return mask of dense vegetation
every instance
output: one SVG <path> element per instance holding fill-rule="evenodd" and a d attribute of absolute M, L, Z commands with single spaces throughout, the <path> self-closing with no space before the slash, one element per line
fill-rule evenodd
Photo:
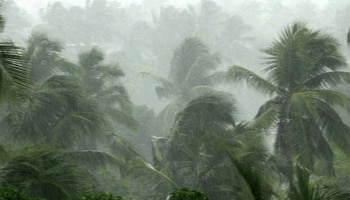
<path fill-rule="evenodd" d="M 136 20 L 137 7 L 122 8 L 116 1 L 95 0 L 86 2 L 85 7 L 65 7 L 57 1 L 41 11 L 42 23 L 31 30 L 31 34 L 22 44 L 12 26 L 6 30 L 6 20 L 11 25 L 16 24 L 14 18 L 26 22 L 13 1 L 0 2 L 8 11 L 4 11 L 0 18 L 2 34 L 11 33 L 16 43 L 3 40 L 0 47 L 0 200 L 69 200 L 166 200 L 288 199 L 293 200 L 350 199 L 350 129 L 349 124 L 350 100 L 349 95 L 350 73 L 347 68 L 346 55 L 342 51 L 342 44 L 332 35 L 321 29 L 314 29 L 304 22 L 298 21 L 286 25 L 279 36 L 264 48 L 259 67 L 263 68 L 262 72 L 253 71 L 251 66 L 258 57 L 257 47 L 248 43 L 258 38 L 250 38 L 249 32 L 252 28 L 236 15 L 229 16 L 215 1 L 203 0 L 199 4 L 182 10 L 168 5 L 152 15 L 152 19 Z M 237 100 L 240 96 L 233 91 L 242 82 L 247 86 L 257 90 L 268 96 L 255 112 L 256 116 L 249 120 L 242 120 L 242 110 Z M 158 95 L 159 101 L 153 95 L 152 103 L 156 108 L 149 107 L 149 93 Z M 141 106 L 132 101 L 138 93 L 138 103 L 145 101 Z M 140 85 L 134 77 L 144 81 Z M 122 23 L 128 17 L 131 23 Z M 155 9 L 149 1 L 149 9 Z"/>

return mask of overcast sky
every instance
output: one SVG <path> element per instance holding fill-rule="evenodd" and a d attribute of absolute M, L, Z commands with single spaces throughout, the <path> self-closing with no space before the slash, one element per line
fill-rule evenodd
<path fill-rule="evenodd" d="M 23 8 L 29 11 L 36 11 L 41 8 L 45 7 L 48 3 L 58 1 L 56 0 L 15 0 L 18 5 Z M 326 6 L 329 1 L 330 0 L 281 0 L 283 3 L 287 5 L 297 1 L 309 1 L 314 2 L 321 7 Z M 177 6 L 183 6 L 189 3 L 195 3 L 201 0 L 164 0 L 164 2 Z M 59 0 L 62 2 L 69 5 L 84 5 L 86 0 Z M 133 3 L 140 4 L 144 0 L 119 0 L 118 2 L 125 6 Z M 214 0 L 219 3 L 224 4 L 227 2 L 234 1 L 232 0 Z M 268 0 L 257 0 L 260 1 L 264 1 L 268 2 Z M 244 0 L 234 0 L 237 1 L 246 1 Z"/>

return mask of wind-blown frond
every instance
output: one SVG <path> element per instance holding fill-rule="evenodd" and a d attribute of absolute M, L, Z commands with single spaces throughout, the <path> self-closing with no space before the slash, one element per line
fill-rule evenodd
<path fill-rule="evenodd" d="M 346 191 L 342 191 L 338 186 L 333 184 L 329 185 L 319 185 L 315 183 L 312 182 L 310 177 L 311 175 L 310 171 L 309 171 L 298 164 L 295 167 L 296 174 L 296 178 L 289 194 L 289 199 L 294 200 L 298 200 L 302 199 L 309 200 L 322 200 L 326 199 L 333 200 L 343 200 L 350 199 L 350 193 Z"/>
<path fill-rule="evenodd" d="M 142 158 L 141 154 L 137 151 L 131 143 L 124 138 L 115 134 L 111 134 L 108 138 L 110 141 L 110 149 L 112 153 L 122 159 L 123 159 L 123 161 L 127 163 L 134 160 L 141 158 Z"/>
<path fill-rule="evenodd" d="M 101 77 L 99 77 L 103 79 L 107 78 L 110 78 L 115 80 L 120 78 L 124 76 L 125 74 L 123 70 L 122 70 L 118 64 L 113 64 L 115 65 L 104 65 L 98 66 L 97 70 L 101 73 Z"/>
<path fill-rule="evenodd" d="M 306 81 L 306 82 L 302 84 L 309 89 L 315 89 L 319 88 L 332 87 L 337 86 L 342 83 L 350 83 L 350 72 L 343 72 L 337 71 L 333 71 L 331 72 L 326 72 L 318 75 Z"/>
<path fill-rule="evenodd" d="M 226 78 L 229 81 L 235 82 L 246 81 L 248 85 L 255 88 L 264 93 L 273 94 L 278 92 L 278 88 L 277 87 L 258 75 L 242 67 L 237 66 L 233 66 L 228 70 Z"/>
<path fill-rule="evenodd" d="M 66 159 L 62 153 L 51 149 L 36 148 L 36 150 L 25 148 L 21 155 L 19 155 L 11 159 L 5 166 L 1 168 L 1 178 L 2 176 L 1 184 L 15 187 L 27 194 L 34 197 L 39 197 L 47 199 L 54 199 L 69 198 L 75 196 L 84 191 L 89 191 L 88 182 L 84 175 L 77 166 L 72 164 Z"/>
<path fill-rule="evenodd" d="M 269 175 L 267 171 L 266 170 L 265 172 L 263 168 L 258 168 L 245 160 L 247 159 L 243 157 L 240 157 L 231 152 L 227 152 L 229 156 L 229 157 L 237 170 L 239 174 L 247 185 L 251 194 L 254 198 L 255 200 L 259 200 L 268 199 L 274 194 L 273 188 L 271 184 L 272 183 L 267 180 L 269 180 L 268 175 Z M 248 154 L 244 156 L 249 156 L 249 154 Z"/>
<path fill-rule="evenodd" d="M 159 76 L 154 75 L 150 73 L 144 72 L 139 73 L 139 75 L 143 76 L 147 76 L 153 79 L 154 80 L 159 84 L 161 85 L 157 86 L 156 87 L 156 92 L 159 97 L 162 98 L 162 97 L 167 98 L 178 96 L 179 92 L 175 85 L 169 81 Z"/>
<path fill-rule="evenodd" d="M 171 63 L 171 67 L 169 75 L 169 77 L 175 85 L 178 85 L 185 81 L 186 78 L 189 71 L 193 64 L 195 64 L 200 57 L 210 55 L 208 50 L 206 46 L 198 39 L 193 37 L 189 38 L 187 38 L 181 45 L 180 47 L 175 50 Z"/>
<path fill-rule="evenodd" d="M 104 110 L 105 114 L 109 117 L 112 122 L 117 122 L 132 130 L 137 130 L 137 129 L 139 126 L 138 122 L 135 120 L 131 114 L 123 111 L 117 108 L 111 107 L 107 108 L 109 109 Z"/>
<path fill-rule="evenodd" d="M 20 91 L 24 92 L 30 90 L 30 81 L 27 67 L 24 64 L 23 58 L 20 53 L 20 49 L 11 42 L 4 42 L 0 44 L 0 97 L 2 98 L 6 96 L 8 97 L 12 96 L 9 94 L 15 93 Z"/>
<path fill-rule="evenodd" d="M 183 111 L 179 113 L 176 119 L 175 125 L 175 129 L 180 132 L 185 133 L 193 132 L 191 134 L 200 133 L 206 129 L 215 130 L 219 130 L 225 127 L 230 126 L 234 126 L 234 114 L 236 110 L 233 98 L 228 96 L 220 95 L 206 95 L 197 98 L 190 102 Z"/>
<path fill-rule="evenodd" d="M 94 168 L 98 167 L 102 167 L 111 165 L 115 165 L 122 168 L 126 167 L 124 162 L 122 160 L 115 156 L 109 153 L 103 151 L 93 150 L 81 150 L 79 151 L 69 151 L 64 153 L 65 157 L 66 156 L 73 161 L 72 162 L 79 164 L 83 166 L 89 166 Z"/>
<path fill-rule="evenodd" d="M 317 122 L 325 133 L 326 138 L 330 141 L 337 145 L 342 151 L 349 153 L 350 151 L 350 128 L 345 124 L 343 122 L 341 118 L 337 112 L 331 107 L 328 104 L 324 103 L 323 105 L 318 107 L 317 112 L 319 116 Z"/>
<path fill-rule="evenodd" d="M 165 199 L 167 195 L 173 190 L 179 186 L 168 176 L 164 173 L 155 169 L 151 164 L 141 160 L 135 160 L 131 165 L 128 172 L 127 179 L 133 186 L 141 184 L 144 191 L 148 192 L 140 195 L 149 198 L 160 200 Z M 153 193 L 149 191 L 155 191 Z"/>

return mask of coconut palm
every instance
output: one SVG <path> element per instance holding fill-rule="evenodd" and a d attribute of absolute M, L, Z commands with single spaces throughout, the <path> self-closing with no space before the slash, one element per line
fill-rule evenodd
<path fill-rule="evenodd" d="M 83 73 L 81 78 L 83 82 L 86 89 L 87 93 L 90 97 L 95 99 L 99 106 L 102 112 L 109 116 L 106 118 L 109 124 L 113 124 L 117 122 L 131 129 L 136 129 L 138 125 L 131 115 L 132 109 L 132 105 L 125 87 L 121 84 L 120 78 L 124 76 L 124 72 L 123 72 L 118 64 L 108 64 L 104 63 L 104 56 L 102 52 L 95 48 L 91 49 L 91 50 L 84 52 L 79 55 L 79 65 L 82 67 Z"/>
<path fill-rule="evenodd" d="M 241 199 L 269 199 L 273 194 L 271 174 L 267 162 L 270 157 L 262 136 L 254 126 L 258 125 L 254 123 L 236 123 L 234 115 L 236 110 L 232 98 L 224 94 L 216 94 L 200 96 L 189 103 L 177 116 L 173 130 L 169 137 L 162 141 L 158 141 L 158 146 L 154 146 L 156 163 L 159 170 L 170 173 L 169 177 L 180 187 L 193 188 L 202 191 L 212 199 L 228 199 L 234 197 Z M 250 140 L 254 136 L 254 141 Z"/>
<path fill-rule="evenodd" d="M 196 37 L 189 37 L 175 50 L 170 65 L 169 79 L 167 79 L 147 73 L 143 73 L 143 75 L 149 75 L 160 84 L 155 89 L 157 95 L 161 98 L 171 99 L 171 101 L 163 110 L 160 115 L 162 119 L 166 129 L 169 129 L 173 124 L 176 112 L 184 108 L 187 103 L 201 93 L 208 93 L 212 91 L 208 86 L 212 86 L 219 74 L 214 72 L 217 67 L 219 62 L 218 55 L 211 53 L 206 45 Z"/>
<path fill-rule="evenodd" d="M 29 196 L 53 200 L 67 199 L 78 195 L 83 192 L 90 191 L 91 187 L 85 173 L 75 165 L 71 163 L 63 153 L 53 149 L 48 149 L 36 146 L 37 147 L 28 147 L 21 150 L 8 158 L 7 161 L 1 160 L 3 164 L 0 169 L 0 173 L 2 178 L 0 183 L 2 187 L 9 186 L 16 188 Z"/>
<path fill-rule="evenodd" d="M 264 51 L 267 55 L 265 62 L 266 66 L 264 70 L 267 74 L 266 79 L 242 67 L 236 66 L 231 67 L 227 73 L 228 80 L 235 82 L 246 81 L 248 85 L 273 97 L 261 106 L 256 117 L 265 121 L 266 125 L 272 125 L 277 128 L 274 149 L 276 153 L 290 160 L 292 156 L 305 167 L 312 169 L 317 157 L 321 158 L 327 162 L 328 174 L 334 174 L 333 167 L 333 155 L 331 143 L 336 145 L 346 152 L 350 154 L 350 129 L 343 122 L 333 106 L 339 106 L 349 110 L 350 100 L 343 94 L 330 88 L 344 82 L 350 83 L 350 72 L 337 71 L 346 65 L 345 60 L 339 51 L 339 44 L 333 37 L 318 30 L 311 30 L 303 22 L 295 22 L 285 29 L 280 37 L 268 48 Z"/>
<path fill-rule="evenodd" d="M 322 200 L 326 199 L 333 200 L 341 200 L 350 199 L 350 192 L 342 189 L 334 183 L 330 184 L 317 184 L 317 179 L 312 181 L 311 172 L 303 167 L 297 164 L 295 167 L 295 178 L 292 186 L 290 191 L 288 195 L 288 199 L 293 200 Z M 328 182 L 332 182 L 329 179 Z"/>
<path fill-rule="evenodd" d="M 84 148 L 95 148 L 96 144 L 90 143 L 95 140 L 90 140 L 89 145 L 80 139 L 90 136 L 96 137 L 103 129 L 103 121 L 98 109 L 96 103 L 88 99 L 84 92 L 83 88 L 74 76 L 57 75 L 49 78 L 40 86 L 35 88 L 30 94 L 28 100 L 24 101 L 21 110 L 9 112 L 2 122 L 2 126 L 3 130 L 7 130 L 5 135 L 15 139 L 25 139 L 25 141 L 39 143 L 56 145 L 57 147 Z"/>
<path fill-rule="evenodd" d="M 38 33 L 33 33 L 28 40 L 28 45 L 27 49 L 25 53 L 26 62 L 30 68 L 31 79 L 33 83 L 41 82 L 53 74 L 54 69 L 58 64 L 59 59 L 60 61 L 60 55 L 59 55 L 63 48 L 62 44 L 60 42 L 49 39 L 46 34 Z"/>
<path fill-rule="evenodd" d="M 30 84 L 27 67 L 23 64 L 24 62 L 23 58 L 21 54 L 21 48 L 17 47 L 11 42 L 0 42 L 0 98 L 3 102 L 5 100 L 9 103 L 17 98 L 19 94 L 25 92 L 30 88 Z M 0 31 L 2 32 L 4 28 L 5 24 L 4 18 L 0 13 Z M 0 1 L 0 7 L 3 5 L 4 1 Z"/>

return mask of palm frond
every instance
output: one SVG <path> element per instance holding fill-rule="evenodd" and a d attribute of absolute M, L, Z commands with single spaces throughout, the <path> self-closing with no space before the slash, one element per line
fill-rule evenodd
<path fill-rule="evenodd" d="M 251 194 L 256 200 L 263 199 L 267 199 L 274 194 L 273 188 L 271 184 L 271 182 L 269 182 L 268 171 L 265 171 L 266 169 L 252 165 L 251 164 L 247 158 L 248 156 L 249 158 L 249 153 L 245 154 L 244 156 L 235 154 L 233 152 L 227 151 L 228 155 L 238 172 L 241 177 L 247 185 Z"/>
<path fill-rule="evenodd" d="M 121 158 L 127 163 L 134 160 L 142 158 L 141 154 L 140 154 L 130 142 L 124 138 L 115 134 L 113 134 L 108 137 L 110 141 L 110 149 L 112 153 L 120 158 Z"/>
<path fill-rule="evenodd" d="M 169 77 L 175 85 L 179 85 L 184 82 L 187 76 L 190 69 L 197 60 L 203 55 L 209 55 L 209 52 L 206 45 L 203 44 L 199 39 L 192 37 L 190 38 L 186 38 L 185 40 L 175 51 L 171 62 L 171 66 L 170 70 Z"/>
<path fill-rule="evenodd" d="M 1 181 L 3 185 L 11 185 L 31 196 L 44 198 L 47 199 L 55 199 L 56 197 L 65 198 L 73 197 L 83 191 L 89 191 L 89 188 L 86 189 L 87 181 L 84 177 L 85 174 L 81 172 L 77 166 L 69 163 L 63 155 L 62 153 L 51 149 L 35 148 L 36 150 L 25 148 L 21 154 L 13 158 L 1 169 L 2 181 Z"/>
<path fill-rule="evenodd" d="M 115 80 L 120 78 L 124 76 L 125 74 L 118 64 L 115 64 L 111 65 L 102 65 L 97 68 L 98 70 L 98 71 L 102 73 L 102 76 L 99 78 L 110 78 Z"/>
<path fill-rule="evenodd" d="M 72 160 L 72 162 L 79 164 L 83 166 L 89 166 L 94 168 L 98 167 L 102 167 L 106 166 L 113 165 L 123 168 L 126 168 L 125 164 L 122 160 L 115 156 L 107 152 L 95 150 L 82 150 L 78 151 L 68 151 L 63 154 L 68 158 Z"/>
<path fill-rule="evenodd" d="M 151 78 L 157 82 L 157 83 L 161 85 L 157 86 L 156 87 L 156 92 L 158 96 L 162 98 L 162 97 L 167 98 L 173 97 L 178 95 L 179 93 L 178 89 L 174 84 L 162 77 L 154 75 L 150 73 L 144 72 L 139 73 L 139 75 L 143 77 L 146 76 L 150 77 Z"/>
<path fill-rule="evenodd" d="M 196 61 L 193 65 L 189 67 L 188 71 L 184 80 L 184 84 L 188 87 L 190 88 L 201 85 L 210 85 L 211 83 L 208 78 L 208 76 L 210 72 L 210 70 L 214 70 L 218 64 L 217 60 L 208 55 L 203 55 L 199 57 L 198 57 Z"/>
<path fill-rule="evenodd" d="M 275 124 L 278 122 L 278 110 L 280 106 L 278 101 L 277 99 L 273 99 L 266 102 L 261 106 L 260 106 L 259 110 L 257 114 L 254 118 L 250 123 L 250 126 L 258 129 L 262 129 L 266 130 L 270 128 Z"/>
<path fill-rule="evenodd" d="M 13 93 L 20 92 L 18 91 L 27 92 L 30 88 L 30 82 L 28 70 L 24 64 L 24 60 L 20 53 L 20 49 L 11 42 L 2 42 L 0 45 L 0 97 L 9 96 Z"/>
<path fill-rule="evenodd" d="M 197 133 L 197 134 L 209 129 L 213 131 L 225 129 L 225 127 L 234 126 L 234 116 L 236 109 L 234 100 L 232 97 L 223 95 L 206 95 L 197 98 L 193 100 L 188 104 L 184 110 L 179 113 L 176 119 L 174 127 L 178 131 L 182 133 L 188 133 L 192 132 L 192 134 Z"/>
<path fill-rule="evenodd" d="M 272 84 L 256 74 L 242 67 L 238 66 L 233 66 L 228 70 L 226 78 L 229 81 L 235 82 L 246 81 L 246 83 L 250 86 L 255 88 L 264 93 L 270 94 L 270 95 L 278 92 L 278 88 Z"/>
<path fill-rule="evenodd" d="M 342 151 L 346 152 L 350 152 L 350 149 L 348 144 L 350 143 L 350 128 L 345 124 L 343 122 L 341 118 L 337 112 L 331 107 L 327 104 L 325 103 L 318 107 L 317 112 L 319 117 L 317 121 L 317 122 L 320 126 L 324 132 L 327 139 L 337 145 Z"/>
<path fill-rule="evenodd" d="M 132 130 L 137 130 L 139 126 L 138 122 L 137 122 L 131 114 L 132 113 L 123 112 L 125 111 L 116 108 L 110 107 L 108 109 L 104 110 L 105 114 L 110 117 L 110 121 L 111 119 L 115 124 L 115 122 L 119 123 Z"/>
<path fill-rule="evenodd" d="M 309 89 L 325 88 L 330 87 L 338 86 L 339 84 L 346 83 L 350 83 L 350 72 L 343 72 L 337 71 L 333 71 L 331 72 L 325 72 L 313 77 L 309 79 L 304 83 L 302 84 L 304 85 Z"/>
<path fill-rule="evenodd" d="M 167 195 L 173 190 L 179 186 L 166 174 L 162 172 L 155 169 L 152 165 L 141 160 L 135 160 L 129 168 L 127 179 L 131 184 L 135 186 L 137 185 L 141 185 L 143 189 L 146 193 L 140 195 L 146 198 L 159 199 L 165 199 Z"/>

